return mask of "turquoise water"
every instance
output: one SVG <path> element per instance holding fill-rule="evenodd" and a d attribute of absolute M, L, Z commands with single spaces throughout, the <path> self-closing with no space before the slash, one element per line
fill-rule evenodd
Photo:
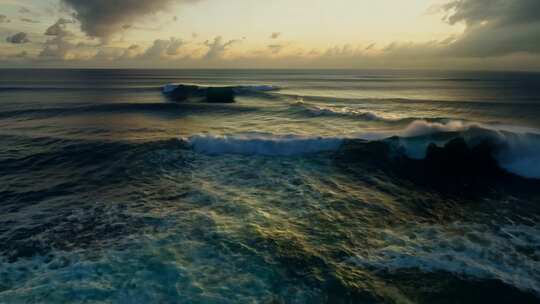
<path fill-rule="evenodd" d="M 536 74 L 393 71 L 333 71 L 1 70 L 0 83 L 0 303 L 418 303 L 537 302 L 540 295 L 539 161 L 540 145 L 540 76 Z M 453 178 L 454 171 L 441 171 L 433 178 L 422 161 L 431 142 L 441 147 L 456 138 L 462 138 L 471 146 L 487 139 L 494 147 L 488 155 L 497 164 L 483 172 L 472 170 L 477 164 L 456 162 L 458 171 L 468 172 Z M 173 103 L 162 94 L 162 88 L 169 83 L 243 87 L 234 104 L 210 104 L 194 100 Z"/>

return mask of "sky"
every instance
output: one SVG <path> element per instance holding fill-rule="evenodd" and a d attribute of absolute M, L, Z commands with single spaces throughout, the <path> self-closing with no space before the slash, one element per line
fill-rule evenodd
<path fill-rule="evenodd" d="M 107 67 L 130 68 L 345 68 L 523 70 L 540 71 L 540 0 L 270 0 L 266 1 L 256 0 L 0 0 L 0 67 Z"/>

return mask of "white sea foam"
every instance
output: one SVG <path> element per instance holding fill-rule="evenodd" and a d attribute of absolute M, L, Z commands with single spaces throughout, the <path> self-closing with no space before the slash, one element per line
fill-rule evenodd
<path fill-rule="evenodd" d="M 505 144 L 504 148 L 495 155 L 496 158 L 499 162 L 500 166 L 510 172 L 529 178 L 540 178 L 540 136 L 537 135 L 513 133 L 506 133 L 500 135 Z"/>
<path fill-rule="evenodd" d="M 229 154 L 282 156 L 287 156 L 336 150 L 341 146 L 343 139 L 339 138 L 323 137 L 305 137 L 293 135 L 276 135 L 260 133 L 248 133 L 250 134 L 228 135 L 223 135 L 219 136 L 213 135 L 199 135 L 188 138 L 187 141 L 195 151 L 212 155 Z"/>
<path fill-rule="evenodd" d="M 429 122 L 425 120 L 416 120 L 409 124 L 405 129 L 400 132 L 399 136 L 405 137 L 409 137 L 420 136 L 443 132 L 459 132 L 467 130 L 473 127 L 479 127 L 480 125 L 473 123 L 456 120 L 451 120 L 444 122 Z"/>
<path fill-rule="evenodd" d="M 368 140 L 378 140 L 395 136 L 406 138 L 423 136 L 445 132 L 461 132 L 469 130 L 472 128 L 483 128 L 482 124 L 457 120 L 448 120 L 437 122 L 432 122 L 425 120 L 414 120 L 404 128 L 400 129 L 394 129 L 377 131 L 363 132 L 358 135 L 360 138 Z M 490 129 L 489 127 L 485 127 L 486 129 Z"/>
<path fill-rule="evenodd" d="M 168 84 L 163 87 L 163 92 L 164 94 L 168 94 L 174 91 L 178 86 L 179 85 L 173 84 Z"/>
<path fill-rule="evenodd" d="M 472 276 L 481 279 L 496 279 L 523 290 L 532 291 L 540 295 L 540 273 L 536 270 L 540 269 L 539 255 L 534 251 L 540 241 L 538 227 L 520 226 L 501 226 L 495 231 L 479 224 L 465 224 L 455 223 L 449 226 L 432 225 L 421 227 L 412 227 L 403 231 L 385 230 L 379 232 L 387 245 L 379 249 L 373 250 L 368 254 L 359 255 L 352 261 L 363 267 L 374 268 L 380 270 L 395 271 L 411 269 L 419 269 L 426 272 L 444 271 L 459 275 Z M 523 251 L 518 248 L 530 248 L 532 256 Z"/>
<path fill-rule="evenodd" d="M 359 118 L 366 120 L 377 121 L 393 121 L 393 119 L 387 118 L 373 112 L 365 111 L 361 111 L 346 107 L 337 108 L 331 107 L 316 106 L 312 106 L 308 108 L 311 114 L 318 116 L 328 115 L 329 116 L 333 115 L 338 116 L 347 116 Z"/>

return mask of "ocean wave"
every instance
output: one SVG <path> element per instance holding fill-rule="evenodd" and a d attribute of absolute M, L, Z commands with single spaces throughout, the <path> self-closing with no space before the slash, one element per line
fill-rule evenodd
<path fill-rule="evenodd" d="M 265 85 L 249 86 L 207 86 L 184 84 L 168 84 L 163 87 L 162 92 L 169 100 L 176 101 L 185 101 L 192 100 L 203 101 L 211 103 L 234 103 L 237 95 L 253 95 L 257 96 L 263 94 L 266 96 L 271 96 L 265 93 L 278 89 L 274 87 Z"/>
<path fill-rule="evenodd" d="M 189 137 L 186 141 L 195 151 L 212 155 L 230 154 L 253 155 L 278 156 L 288 156 L 337 150 L 341 146 L 343 139 L 339 138 L 321 137 L 306 137 L 291 135 L 276 135 L 260 133 L 249 133 L 251 134 L 228 135 L 217 136 L 215 135 L 200 135 Z"/>
<path fill-rule="evenodd" d="M 301 99 L 297 99 L 292 105 L 296 107 L 299 107 L 306 112 L 309 116 L 333 116 L 359 119 L 369 121 L 395 122 L 402 120 L 399 118 L 386 117 L 380 114 L 370 111 L 364 111 L 358 110 L 348 107 L 336 107 L 324 106 L 306 103 Z"/>
<path fill-rule="evenodd" d="M 276 93 L 284 98 L 308 100 L 318 102 L 327 102 L 330 100 L 336 103 L 348 103 L 371 104 L 376 103 L 383 104 L 403 104 L 412 105 L 417 104 L 422 105 L 427 104 L 431 106 L 434 102 L 442 105 L 452 105 L 454 106 L 459 104 L 466 105 L 472 105 L 481 107 L 504 106 L 514 106 L 517 104 L 524 107 L 529 107 L 535 109 L 539 108 L 540 104 L 536 100 L 515 98 L 510 101 L 501 100 L 493 101 L 469 99 L 452 99 L 415 98 L 393 97 L 382 97 L 368 96 L 370 97 L 356 96 L 345 97 L 342 95 L 335 94 L 305 93 L 298 93 L 287 88 L 289 90 L 282 90 Z"/>
<path fill-rule="evenodd" d="M 448 120 L 441 122 L 431 122 L 424 120 L 416 120 L 407 125 L 404 129 L 396 131 L 383 131 L 360 134 L 359 137 L 365 140 L 380 140 L 395 137 L 396 141 L 409 157 L 416 159 L 420 159 L 426 156 L 427 147 L 431 144 L 435 144 L 441 146 L 458 137 L 464 138 L 470 146 L 475 146 L 481 143 L 489 142 L 494 147 L 492 152 L 493 156 L 502 168 L 512 173 L 529 178 L 540 178 L 540 131 L 531 128 L 505 125 L 489 125 L 480 123 L 454 120 Z"/>
<path fill-rule="evenodd" d="M 199 89 L 222 88 L 226 88 L 231 89 L 237 94 L 252 94 L 268 92 L 274 91 L 278 91 L 279 87 L 274 86 L 270 85 L 246 85 L 224 86 L 206 86 L 194 84 L 167 84 L 161 88 L 164 94 L 170 94 L 180 86 L 183 85 L 195 86 Z"/>
<path fill-rule="evenodd" d="M 400 130 L 374 132 L 358 134 L 348 137 L 314 137 L 294 135 L 281 135 L 261 133 L 253 133 L 230 135 L 198 135 L 190 137 L 184 140 L 197 152 L 211 155 L 234 154 L 247 155 L 288 156 L 333 151 L 340 149 L 345 141 L 383 141 L 390 145 L 394 145 L 408 157 L 412 159 L 420 159 L 424 158 L 431 144 L 442 146 L 457 138 L 463 138 L 468 145 L 472 147 L 486 142 L 490 142 L 492 157 L 498 162 L 499 166 L 509 172 L 528 178 L 540 178 L 540 133 L 532 133 L 533 129 L 511 126 L 489 126 L 477 123 L 449 120 L 445 122 L 430 122 L 423 120 L 416 120 Z"/>

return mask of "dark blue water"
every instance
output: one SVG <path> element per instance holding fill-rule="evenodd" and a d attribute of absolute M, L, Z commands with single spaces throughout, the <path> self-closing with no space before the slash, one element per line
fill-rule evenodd
<path fill-rule="evenodd" d="M 540 74 L 527 73 L 313 70 L 0 70 L 0 303 L 418 303 L 539 302 L 540 293 L 540 119 Z M 171 101 L 161 90 L 169 83 L 238 87 L 235 104 L 207 103 L 201 100 Z"/>

